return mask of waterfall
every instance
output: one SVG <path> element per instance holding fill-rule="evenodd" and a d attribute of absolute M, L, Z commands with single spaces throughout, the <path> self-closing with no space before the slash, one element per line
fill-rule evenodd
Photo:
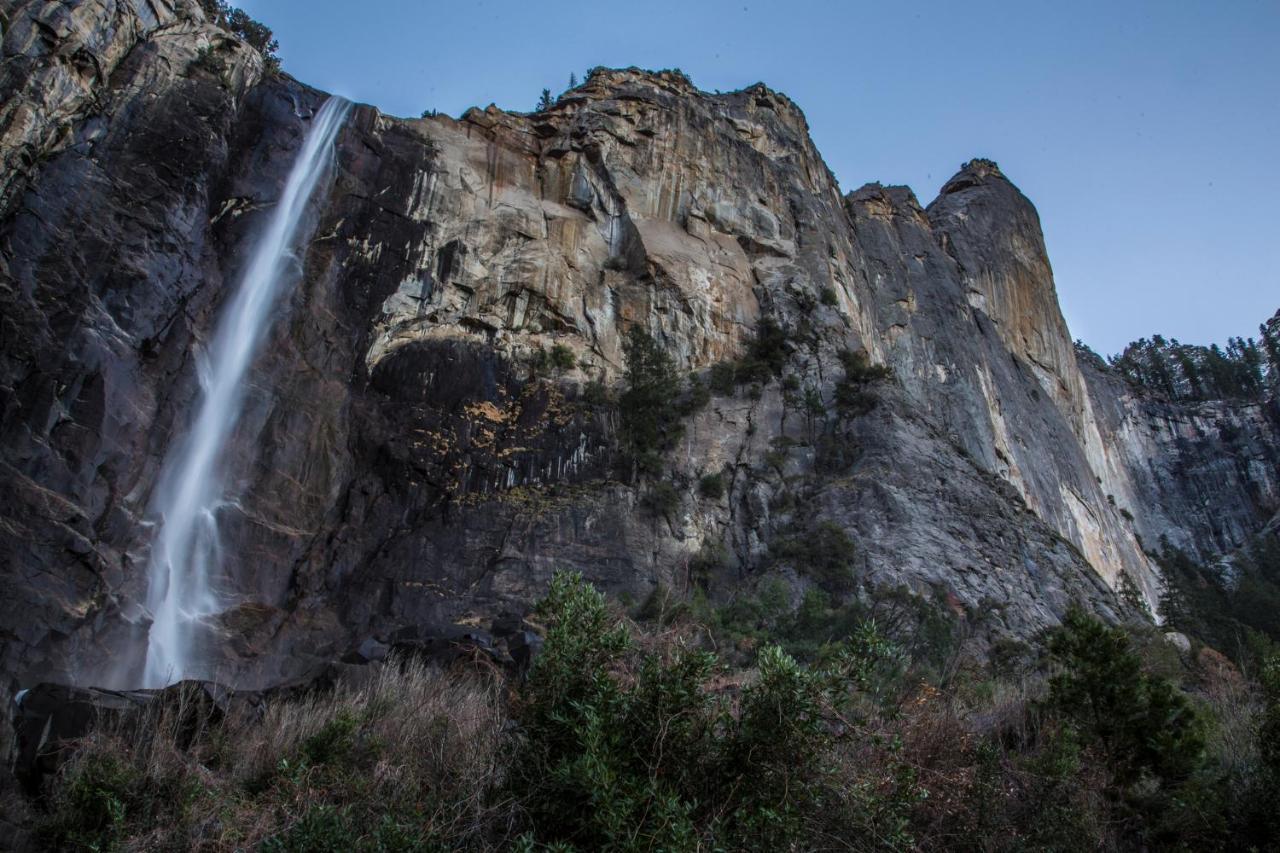
<path fill-rule="evenodd" d="M 276 303 L 290 271 L 299 261 L 293 250 L 301 241 L 308 202 L 331 162 L 333 142 L 351 106 L 344 98 L 330 97 L 315 116 L 276 205 L 229 302 L 224 306 L 205 358 L 197 364 L 202 393 L 195 416 L 185 437 L 170 446 L 152 502 L 152 514 L 159 519 L 151 547 L 147 604 L 152 617 L 144 670 L 144 687 L 160 687 L 188 677 L 208 677 L 196 653 L 196 633 L 203 619 L 223 610 L 224 600 L 211 583 L 220 566 L 216 512 L 225 499 L 222 466 L 223 452 L 243 411 L 245 379 L 274 315 Z"/>

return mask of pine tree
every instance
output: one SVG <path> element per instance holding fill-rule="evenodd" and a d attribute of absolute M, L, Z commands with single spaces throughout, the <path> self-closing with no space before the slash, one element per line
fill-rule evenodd
<path fill-rule="evenodd" d="M 1172 342 L 1174 358 L 1180 370 L 1188 388 L 1188 396 L 1192 399 L 1201 399 L 1205 396 L 1199 369 L 1196 363 L 1194 348 L 1182 345 L 1176 339 Z"/>
<path fill-rule="evenodd" d="M 663 463 L 663 455 L 673 447 L 684 431 L 677 402 L 680 395 L 680 376 L 672 359 L 651 336 L 638 326 L 632 326 L 623 345 L 626 367 L 625 378 L 626 386 L 619 398 L 619 436 L 623 454 L 622 471 L 633 482 L 639 474 L 652 475 L 660 473 Z"/>
<path fill-rule="evenodd" d="M 544 88 L 541 93 L 536 109 L 536 112 L 543 112 L 550 108 L 554 103 L 549 88 Z"/>
<path fill-rule="evenodd" d="M 1270 365 L 1269 370 L 1271 375 L 1275 375 L 1280 369 L 1280 322 L 1273 322 L 1268 324 L 1260 324 L 1259 330 L 1262 337 L 1263 345 Z"/>

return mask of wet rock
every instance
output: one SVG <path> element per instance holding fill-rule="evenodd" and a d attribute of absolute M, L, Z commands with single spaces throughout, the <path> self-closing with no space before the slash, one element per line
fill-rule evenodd
<path fill-rule="evenodd" d="M 237 694 L 225 687 L 211 682 L 185 681 L 161 690 L 118 691 L 44 683 L 20 691 L 15 698 L 12 711 L 14 738 L 10 766 L 15 776 L 29 793 L 38 793 L 44 781 L 52 776 L 77 747 L 78 741 L 97 727 L 109 728 L 137 720 L 140 714 L 167 712 L 179 746 L 191 740 L 200 728 L 218 722 L 236 705 L 242 709 L 259 706 L 262 697 L 251 694 Z"/>

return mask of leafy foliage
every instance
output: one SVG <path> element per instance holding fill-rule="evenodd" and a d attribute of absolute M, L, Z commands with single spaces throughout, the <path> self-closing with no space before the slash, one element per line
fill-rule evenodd
<path fill-rule="evenodd" d="M 1051 638 L 1048 649 L 1060 668 L 1050 681 L 1049 705 L 1077 727 L 1081 733 L 1100 748 L 1118 786 L 1130 785 L 1148 776 L 1165 783 L 1184 780 L 1198 767 L 1205 745 L 1202 723 L 1188 701 L 1167 680 L 1142 672 L 1142 664 L 1123 629 L 1108 627 L 1078 609 L 1072 609 L 1065 617 L 1062 629 Z"/>
<path fill-rule="evenodd" d="M 830 592 L 841 593 L 850 591 L 854 585 L 853 564 L 855 549 L 853 541 L 840 526 L 830 521 L 822 521 L 810 528 L 792 535 L 778 538 L 770 546 L 770 557 L 777 562 L 785 562 L 792 565 L 800 572 L 811 576 Z"/>
<path fill-rule="evenodd" d="M 556 343 L 549 350 L 540 348 L 533 352 L 528 361 L 531 374 L 536 377 L 548 374 L 561 374 L 573 369 L 578 364 L 571 348 L 561 343 Z"/>
<path fill-rule="evenodd" d="M 710 386 L 712 391 L 723 396 L 731 395 L 739 385 L 762 386 L 782 373 L 788 354 L 788 332 L 771 318 L 766 317 L 761 319 L 744 356 L 738 360 L 722 362 L 712 366 L 710 376 Z"/>
<path fill-rule="evenodd" d="M 279 71 L 280 59 L 278 55 L 279 43 L 270 28 L 254 19 L 241 9 L 231 6 L 222 0 L 200 0 L 203 11 L 209 20 L 247 43 L 262 55 L 268 71 L 272 72 Z"/>
<path fill-rule="evenodd" d="M 866 414 L 873 410 L 879 401 L 869 386 L 892 376 L 891 372 L 885 365 L 871 365 L 866 352 L 845 350 L 839 355 L 844 371 L 844 376 L 837 385 L 835 391 L 835 405 L 838 412 L 845 417 L 855 417 Z"/>
<path fill-rule="evenodd" d="M 725 489 L 723 473 L 717 472 L 702 476 L 699 481 L 699 492 L 702 496 L 711 500 L 718 500 L 723 496 Z"/>
<path fill-rule="evenodd" d="M 670 482 L 666 480 L 658 480 L 649 487 L 641 498 L 641 504 L 652 515 L 662 517 L 668 517 L 678 509 L 681 499 L 679 490 Z"/>
<path fill-rule="evenodd" d="M 744 688 L 736 709 L 707 686 L 718 665 L 714 655 L 681 645 L 628 660 L 630 636 L 611 622 L 604 598 L 577 576 L 559 574 L 540 610 L 548 627 L 546 648 L 532 671 L 519 714 L 520 742 L 513 764 L 512 794 L 523 799 L 537 842 L 603 850 L 694 849 L 705 846 L 729 849 L 787 849 L 803 841 L 823 817 L 822 810 L 838 801 L 838 788 L 829 759 L 837 740 L 831 723 L 861 683 L 862 654 L 851 648 L 822 668 L 807 668 L 773 645 L 760 650 L 756 678 Z"/>

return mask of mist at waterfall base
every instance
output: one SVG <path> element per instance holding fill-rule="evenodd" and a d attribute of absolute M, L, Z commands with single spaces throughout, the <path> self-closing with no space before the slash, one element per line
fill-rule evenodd
<path fill-rule="evenodd" d="M 312 195 L 331 165 L 334 141 L 351 107 L 350 101 L 332 96 L 317 112 L 289 174 L 282 193 L 252 251 L 231 299 L 223 308 L 211 343 L 196 363 L 202 392 L 187 434 L 170 446 L 151 504 L 151 517 L 157 520 L 149 559 L 147 605 L 151 618 L 143 675 L 143 687 L 162 687 L 185 678 L 211 678 L 208 659 L 200 651 L 198 639 L 204 621 L 229 606 L 234 592 L 216 588 L 222 562 L 216 515 L 226 500 L 224 453 L 242 413 L 248 372 L 271 324 L 282 290 L 298 277 L 302 260 L 294 251 L 307 243 L 304 224 Z"/>

